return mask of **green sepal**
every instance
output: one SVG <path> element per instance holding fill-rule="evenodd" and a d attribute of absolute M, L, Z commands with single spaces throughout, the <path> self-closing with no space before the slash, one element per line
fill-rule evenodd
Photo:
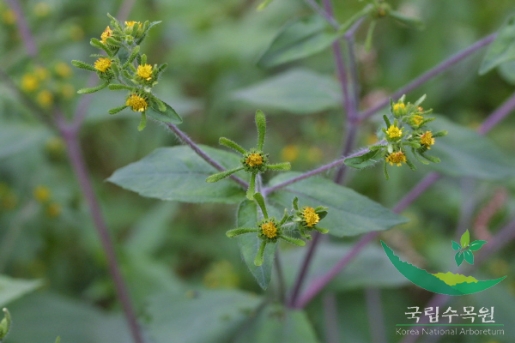
<path fill-rule="evenodd" d="M 286 223 L 290 218 L 291 220 L 291 216 L 289 214 L 287 209 L 285 209 L 283 216 L 280 222 L 279 221 L 279 226 L 281 226 Z"/>
<path fill-rule="evenodd" d="M 267 219 L 269 218 L 265 203 L 264 199 L 261 193 L 258 192 L 253 195 L 253 197 L 254 199 L 260 208 L 262 212 L 265 219 Z"/>
<path fill-rule="evenodd" d="M 443 137 L 447 135 L 448 133 L 448 131 L 439 131 L 437 132 L 432 134 L 433 138 L 439 137 Z"/>
<path fill-rule="evenodd" d="M 244 168 L 240 166 L 240 167 L 235 168 L 218 173 L 210 175 L 210 176 L 206 178 L 206 182 L 211 183 L 219 181 L 243 169 Z"/>
<path fill-rule="evenodd" d="M 289 170 L 291 169 L 291 165 L 290 162 L 282 162 L 284 163 L 269 164 L 267 165 L 267 169 L 272 170 Z"/>
<path fill-rule="evenodd" d="M 476 251 L 480 249 L 481 249 L 482 246 L 488 242 L 484 240 L 475 240 L 470 244 L 469 249 L 472 251 Z"/>
<path fill-rule="evenodd" d="M 108 13 L 107 14 L 108 18 L 111 19 L 111 26 L 112 26 L 117 29 L 121 31 L 122 29 L 122 28 L 118 21 L 115 17 Z"/>
<path fill-rule="evenodd" d="M 106 53 L 109 57 L 113 57 L 113 53 L 109 47 L 108 47 L 99 40 L 96 38 L 91 38 L 90 43 L 92 46 L 100 49 L 106 52 Z M 109 38 L 108 39 L 109 41 Z"/>
<path fill-rule="evenodd" d="M 298 203 L 298 197 L 295 197 L 293 200 L 293 208 L 297 211 L 299 210 Z"/>
<path fill-rule="evenodd" d="M 243 154 L 247 153 L 247 151 L 237 143 L 225 137 L 220 137 L 219 140 L 219 144 L 225 146 L 238 152 Z"/>
<path fill-rule="evenodd" d="M 313 229 L 318 231 L 319 232 L 323 234 L 325 234 L 329 233 L 329 230 L 324 228 L 319 227 L 315 225 L 313 228 Z"/>
<path fill-rule="evenodd" d="M 416 166 L 407 158 L 406 159 L 406 163 L 409 167 L 412 170 L 416 170 Z"/>
<path fill-rule="evenodd" d="M 246 194 L 247 199 L 251 200 L 255 199 L 253 197 L 255 193 L 256 174 L 257 173 L 251 173 L 249 184 Z M 244 168 L 243 166 L 242 168 Z"/>
<path fill-rule="evenodd" d="M 294 238 L 289 236 L 283 235 L 279 236 L 286 241 L 292 244 L 299 246 L 305 246 L 305 241 L 301 240 L 302 239 Z"/>
<path fill-rule="evenodd" d="M 107 82 L 105 82 L 101 84 L 94 87 L 86 88 L 79 89 L 77 92 L 79 94 L 88 94 L 96 92 L 101 90 L 107 87 L 109 83 Z"/>
<path fill-rule="evenodd" d="M 124 106 L 115 107 L 117 108 L 110 109 L 108 113 L 111 115 L 113 115 L 120 112 L 129 106 L 125 105 L 122 105 Z"/>
<path fill-rule="evenodd" d="M 147 117 L 144 111 L 143 113 L 142 111 L 141 115 L 141 119 L 137 129 L 139 130 L 137 131 L 141 131 L 145 129 L 147 122 Z"/>
<path fill-rule="evenodd" d="M 433 163 L 440 163 L 440 159 L 438 157 L 432 156 L 428 156 L 422 153 L 420 153 L 420 157 L 421 156 L 429 161 Z"/>
<path fill-rule="evenodd" d="M 379 149 L 375 150 L 371 150 L 364 154 L 359 156 L 344 159 L 344 164 L 350 167 L 356 168 L 357 169 L 361 169 L 372 166 L 378 162 L 380 162 L 378 158 L 382 155 L 382 151 Z"/>
<path fill-rule="evenodd" d="M 391 122 L 390 121 L 386 115 L 383 115 L 383 119 L 386 125 L 387 129 L 391 126 Z"/>
<path fill-rule="evenodd" d="M 1 343 L 9 332 L 11 327 L 12 321 L 10 313 L 7 308 L 3 308 L 4 316 L 4 317 L 0 323 L 0 341 Z"/>
<path fill-rule="evenodd" d="M 418 106 L 417 107 L 424 101 L 425 101 L 425 100 L 427 96 L 426 94 L 425 94 L 420 97 L 420 98 L 415 101 L 414 106 Z M 425 112 L 429 112 L 432 110 L 427 110 L 429 111 L 425 111 Z"/>
<path fill-rule="evenodd" d="M 266 118 L 264 114 L 261 110 L 257 110 L 255 116 L 255 121 L 257 129 L 258 134 L 257 149 L 258 150 L 262 151 L 263 150 L 264 142 L 266 134 Z"/>
<path fill-rule="evenodd" d="M 232 229 L 227 231 L 226 234 L 227 237 L 230 238 L 243 234 L 245 234 L 259 231 L 259 229 L 255 228 L 235 228 L 237 229 Z"/>
<path fill-rule="evenodd" d="M 132 92 L 133 92 L 136 90 L 132 87 L 121 84 L 109 84 L 109 87 L 107 87 L 111 90 L 128 90 Z"/>
<path fill-rule="evenodd" d="M 264 241 L 263 240 L 260 244 L 260 246 L 257 254 L 254 260 L 254 265 L 256 266 L 260 266 L 263 264 L 263 260 L 264 252 L 266 246 L 266 242 Z"/>
<path fill-rule="evenodd" d="M 94 66 L 79 60 L 72 60 L 71 63 L 74 66 L 78 68 L 96 72 L 97 71 L 94 67 Z"/>
<path fill-rule="evenodd" d="M 156 70 L 156 77 L 158 77 L 168 66 L 168 64 L 166 63 L 159 65 Z"/>

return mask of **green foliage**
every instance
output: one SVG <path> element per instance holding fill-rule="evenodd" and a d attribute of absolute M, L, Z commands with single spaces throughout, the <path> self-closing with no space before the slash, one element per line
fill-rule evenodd
<path fill-rule="evenodd" d="M 0 159 L 21 153 L 26 149 L 33 147 L 49 136 L 49 131 L 43 127 L 39 126 L 30 125 L 14 123 L 3 123 L 0 127 Z"/>
<path fill-rule="evenodd" d="M 504 64 L 505 63 L 515 60 L 515 16 L 511 16 L 499 31 L 493 43 L 489 47 L 485 56 L 479 69 L 479 74 L 481 75 L 486 73 L 494 68 Z"/>
<path fill-rule="evenodd" d="M 174 200 L 195 203 L 213 202 L 218 203 L 236 203 L 240 201 L 244 191 L 232 182 L 225 180 L 215 183 L 206 183 L 205 179 L 216 170 L 187 147 L 173 147 L 171 148 L 160 148 L 141 160 L 116 171 L 108 180 L 109 181 L 143 196 L 156 198 L 164 200 Z M 203 150 L 226 167 L 239 163 L 239 158 L 233 154 L 205 146 L 200 146 Z"/>
<path fill-rule="evenodd" d="M 0 274 L 0 306 L 4 306 L 9 303 L 23 296 L 28 293 L 32 292 L 42 286 L 42 282 L 39 280 L 30 280 L 14 279 Z"/>

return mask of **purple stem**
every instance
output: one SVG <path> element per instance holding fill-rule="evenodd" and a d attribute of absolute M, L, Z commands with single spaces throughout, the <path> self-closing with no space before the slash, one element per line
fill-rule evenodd
<path fill-rule="evenodd" d="M 395 100 L 399 98 L 404 94 L 406 94 L 423 84 L 434 77 L 440 74 L 459 62 L 463 60 L 490 43 L 496 38 L 496 34 L 491 34 L 473 44 L 467 48 L 457 53 L 426 72 L 405 86 L 395 92 L 388 98 L 386 98 L 374 106 L 362 113 L 360 120 L 366 120 L 384 107 L 389 105 L 390 98 Z"/>
<path fill-rule="evenodd" d="M 303 296 L 296 302 L 291 305 L 295 308 L 302 308 L 315 296 L 344 268 L 349 264 L 352 260 L 365 246 L 379 235 L 379 232 L 370 232 L 360 239 L 348 254 L 343 257 L 328 273 L 313 282 Z M 429 174 L 405 195 L 392 210 L 396 213 L 400 213 L 419 197 L 424 191 L 442 177 L 439 173 L 433 172 Z M 479 134 L 484 135 L 503 119 L 511 113 L 515 108 L 515 93 L 489 116 L 478 129 Z"/>
<path fill-rule="evenodd" d="M 172 124 L 167 124 L 171 131 L 186 145 L 190 146 L 191 149 L 200 157 L 215 168 L 220 171 L 224 171 L 226 169 L 222 165 L 213 159 L 202 150 L 188 135 L 179 129 L 176 125 Z M 243 180 L 235 175 L 232 175 L 229 177 L 235 181 L 244 188 L 248 188 L 248 183 Z"/>
<path fill-rule="evenodd" d="M 515 237 L 515 219 L 513 219 L 497 233 L 493 239 L 479 252 L 474 265 L 469 266 L 464 272 L 469 272 L 477 268 L 492 255 L 511 242 Z M 436 294 L 431 298 L 426 307 L 440 307 L 445 305 L 451 298 L 451 296 L 440 294 Z M 417 342 L 418 336 L 412 335 L 407 335 L 400 343 L 412 343 Z M 424 316 L 418 324 L 427 324 L 427 318 Z"/>
<path fill-rule="evenodd" d="M 16 15 L 16 23 L 26 49 L 28 55 L 33 58 L 37 58 L 38 49 L 33 37 L 29 28 L 19 1 L 15 0 L 6 0 L 6 1 Z"/>
<path fill-rule="evenodd" d="M 340 334 L 340 327 L 338 318 L 338 314 L 337 299 L 334 293 L 331 292 L 323 297 L 324 319 L 325 324 L 326 340 L 327 343 L 341 343 Z"/>
<path fill-rule="evenodd" d="M 365 292 L 367 311 L 369 322 L 369 326 L 372 340 L 370 341 L 373 343 L 386 343 L 386 335 L 384 322 L 384 318 L 382 306 L 381 295 L 381 290 L 377 288 L 367 288 Z"/>
<path fill-rule="evenodd" d="M 57 120 L 61 135 L 66 143 L 68 156 L 79 183 L 82 192 L 88 204 L 93 222 L 101 241 L 102 246 L 107 258 L 109 272 L 113 280 L 118 298 L 121 304 L 130 328 L 133 339 L 135 343 L 142 343 L 144 342 L 141 330 L 137 321 L 126 286 L 122 277 L 117 259 L 113 242 L 111 238 L 106 224 L 103 218 L 101 209 L 95 195 L 87 170 L 78 140 L 76 131 L 66 124 L 63 115 L 58 115 Z"/>

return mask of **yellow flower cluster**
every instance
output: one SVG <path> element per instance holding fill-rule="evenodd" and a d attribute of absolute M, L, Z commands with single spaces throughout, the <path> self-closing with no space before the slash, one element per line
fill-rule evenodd
<path fill-rule="evenodd" d="M 310 207 L 305 207 L 303 210 L 303 220 L 306 224 L 306 226 L 310 228 L 317 224 L 320 220 L 320 219 L 319 215 L 315 212 L 314 208 Z"/>
<path fill-rule="evenodd" d="M 148 105 L 146 100 L 142 97 L 136 94 L 132 94 L 127 98 L 126 102 L 126 106 L 131 107 L 131 109 L 137 112 L 143 112 L 147 109 Z"/>

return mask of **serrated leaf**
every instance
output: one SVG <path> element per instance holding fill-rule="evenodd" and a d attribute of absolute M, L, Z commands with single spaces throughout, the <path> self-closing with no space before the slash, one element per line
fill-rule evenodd
<path fill-rule="evenodd" d="M 457 254 L 456 252 L 455 259 L 457 266 L 460 266 L 462 263 L 464 259 L 464 256 L 462 251 L 459 251 Z"/>
<path fill-rule="evenodd" d="M 479 69 L 479 74 L 482 75 L 501 64 L 511 60 L 515 60 L 515 16 L 511 16 L 499 31 L 494 41 L 492 42 L 487 51 Z"/>
<path fill-rule="evenodd" d="M 229 342 L 241 325 L 246 321 L 250 319 L 256 309 L 262 301 L 262 297 L 236 290 L 193 290 L 176 294 L 164 293 L 155 297 L 150 301 L 148 312 L 152 317 L 149 326 L 149 331 L 156 343 L 168 343 L 172 342 L 189 343 L 212 343 Z"/>
<path fill-rule="evenodd" d="M 157 108 L 149 107 L 146 113 L 149 117 L 153 119 L 164 123 L 177 124 L 181 124 L 183 121 L 182 117 L 167 103 L 163 102 L 166 107 L 166 111 L 161 111 Z"/>
<path fill-rule="evenodd" d="M 207 202 L 216 203 L 238 203 L 245 195 L 245 191 L 229 179 L 223 180 L 216 183 L 205 183 L 206 177 L 218 171 L 202 159 L 188 147 L 184 146 L 158 149 L 138 162 L 133 163 L 116 171 L 108 180 L 124 188 L 138 193 L 143 196 L 167 200 L 175 200 L 184 202 L 199 203 Z M 206 153 L 226 168 L 231 168 L 240 164 L 240 159 L 237 155 L 224 151 L 204 146 L 200 146 Z"/>
<path fill-rule="evenodd" d="M 254 260 L 258 252 L 262 240 L 258 237 L 256 233 L 250 233 L 237 236 L 236 238 L 243 259 L 249 270 L 256 280 L 262 289 L 267 289 L 271 279 L 276 246 L 278 244 L 272 243 L 268 243 L 265 248 L 263 262 L 261 266 L 257 266 L 254 264 Z M 237 216 L 237 227 L 247 227 L 251 228 L 256 226 L 260 218 L 258 218 L 257 206 L 254 201 L 246 200 L 239 205 Z"/>
<path fill-rule="evenodd" d="M 293 184 L 271 194 L 268 198 L 270 203 L 276 204 L 283 208 L 290 208 L 294 198 L 298 197 L 302 205 L 311 207 L 324 206 L 328 208 L 328 215 L 320 222 L 320 226 L 329 229 L 329 234 L 340 237 L 357 235 L 373 231 L 381 231 L 406 222 L 404 218 L 362 195 L 348 188 L 343 187 L 321 177 L 314 177 Z M 269 185 L 275 185 L 299 175 L 299 173 L 282 173 L 271 180 Z"/>
<path fill-rule="evenodd" d="M 26 149 L 36 145 L 51 134 L 50 132 L 42 126 L 34 126 L 15 123 L 3 122 L 0 128 L 0 159 L 8 157 L 19 153 Z"/>
<path fill-rule="evenodd" d="M 470 233 L 467 229 L 462 235 L 460 239 L 460 243 L 462 248 L 469 246 L 470 242 Z"/>
<path fill-rule="evenodd" d="M 349 264 L 346 268 L 339 273 L 327 286 L 327 290 L 342 291 L 355 290 L 369 287 L 380 288 L 396 287 L 410 283 L 403 275 L 398 272 L 380 247 L 376 245 L 367 245 Z M 352 245 L 325 242 L 320 244 L 319 248 L 312 261 L 311 267 L 308 271 L 304 284 L 307 285 L 323 276 L 344 256 L 350 252 Z M 281 260 L 284 266 L 284 270 L 287 283 L 294 282 L 296 276 L 305 254 L 305 249 L 291 249 L 281 253 Z"/>
<path fill-rule="evenodd" d="M 473 263 L 474 265 L 474 256 L 472 252 L 468 249 L 463 252 L 463 256 L 466 262 L 472 265 Z"/>
<path fill-rule="evenodd" d="M 470 245 L 469 249 L 472 251 L 476 251 L 480 249 L 481 249 L 482 246 L 488 242 L 484 240 L 474 240 Z"/>
<path fill-rule="evenodd" d="M 382 156 L 382 151 L 378 149 L 379 150 L 372 150 L 362 155 L 345 159 L 344 161 L 345 165 L 358 169 L 363 169 L 374 165 L 381 160 L 378 159 Z"/>
<path fill-rule="evenodd" d="M 312 325 L 304 311 L 288 309 L 278 304 L 269 304 L 259 312 L 254 320 L 231 342 L 236 343 L 269 343 L 273 342 L 288 343 L 319 343 Z"/>
<path fill-rule="evenodd" d="M 285 25 L 271 43 L 265 52 L 260 58 L 257 65 L 263 68 L 268 68 L 299 59 L 307 57 L 322 51 L 330 46 L 340 36 L 328 24 L 325 20 L 318 15 L 313 15 L 295 20 Z"/>
<path fill-rule="evenodd" d="M 232 93 L 233 98 L 249 105 L 253 107 L 258 106 L 264 109 L 286 111 L 295 114 L 309 114 L 318 112 L 341 106 L 341 95 L 340 86 L 334 78 L 316 73 L 310 70 L 298 68 L 290 70 L 246 88 L 238 90 Z"/>
<path fill-rule="evenodd" d="M 452 241 L 452 249 L 455 250 L 460 250 L 461 248 L 460 244 L 454 241 Z"/>
<path fill-rule="evenodd" d="M 437 138 L 435 144 L 426 154 L 439 157 L 442 162 L 435 164 L 431 164 L 427 167 L 451 176 L 460 177 L 470 177 L 487 180 L 504 180 L 505 178 L 515 176 L 515 162 L 513 157 L 505 153 L 487 138 L 470 129 L 458 125 L 441 116 L 436 116 L 437 118 L 430 126 L 436 131 L 444 130 L 448 131 L 447 136 Z"/>
<path fill-rule="evenodd" d="M 15 279 L 4 275 L 0 275 L 0 307 L 4 306 L 10 302 L 19 298 L 26 294 L 31 292 L 42 286 L 42 282 L 39 280 L 31 280 Z"/>

